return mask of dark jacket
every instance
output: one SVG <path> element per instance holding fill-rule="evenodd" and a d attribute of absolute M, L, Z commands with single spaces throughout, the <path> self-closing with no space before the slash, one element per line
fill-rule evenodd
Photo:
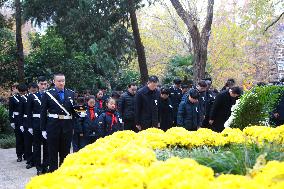
<path fill-rule="evenodd" d="M 136 123 L 137 125 L 141 125 L 142 129 L 146 129 L 152 127 L 157 127 L 159 122 L 158 107 L 158 103 L 160 96 L 160 92 L 157 90 L 152 91 L 147 87 L 149 86 L 145 86 L 138 90 L 138 91 L 136 95 L 135 106 L 135 117 Z"/>
<path fill-rule="evenodd" d="M 203 121 L 202 126 L 207 127 L 205 128 L 210 128 L 209 123 L 209 119 L 212 107 L 216 97 L 216 94 L 210 90 L 206 92 L 206 106 L 205 119 Z"/>
<path fill-rule="evenodd" d="M 179 105 L 181 101 L 183 95 L 182 94 L 182 90 L 178 88 L 175 88 L 174 86 L 169 89 L 170 91 L 170 97 L 169 95 L 173 108 L 173 114 L 175 118 L 176 118 Z"/>
<path fill-rule="evenodd" d="M 200 120 L 203 121 L 205 117 L 206 111 L 206 92 L 199 92 L 198 104 L 199 108 L 199 112 Z M 188 100 L 189 92 L 189 91 L 183 95 L 182 100 L 183 101 L 184 101 Z M 197 90 L 196 87 L 195 89 Z"/>
<path fill-rule="evenodd" d="M 99 117 L 104 111 L 105 107 L 105 100 L 101 99 L 96 99 L 95 102 L 95 108 L 97 111 Z"/>
<path fill-rule="evenodd" d="M 173 113 L 173 108 L 171 100 L 168 98 L 169 99 L 164 99 L 160 98 L 159 107 L 159 114 L 160 124 L 160 128 L 165 131 L 173 126 L 173 118 L 174 120 Z"/>
<path fill-rule="evenodd" d="M 134 120 L 135 118 L 135 95 L 133 95 L 129 92 L 128 91 L 124 93 L 123 93 L 120 98 L 119 103 L 119 111 L 121 116 L 123 120 Z"/>
<path fill-rule="evenodd" d="M 177 123 L 178 125 L 183 127 L 188 130 L 192 131 L 197 130 L 200 125 L 201 125 L 200 112 L 199 107 L 200 107 L 198 103 L 193 104 L 188 99 L 183 101 L 182 101 L 179 106 L 177 117 Z"/>
<path fill-rule="evenodd" d="M 96 108 L 94 108 L 95 115 L 95 119 L 93 120 L 91 120 L 91 116 L 90 111 L 88 106 L 86 113 L 86 115 L 84 121 L 84 134 L 86 137 L 90 136 L 94 137 L 97 136 L 98 128 L 98 122 L 99 116 L 98 116 Z"/>
<path fill-rule="evenodd" d="M 228 90 L 222 92 L 217 95 L 215 100 L 213 104 L 209 119 L 214 121 L 212 125 L 212 129 L 215 131 L 220 132 L 223 130 L 224 130 L 224 123 L 227 121 L 231 114 L 231 108 L 236 102 L 236 98 L 231 97 Z"/>
<path fill-rule="evenodd" d="M 123 129 L 123 125 L 122 120 L 117 111 L 113 111 L 107 110 L 106 112 L 101 114 L 98 119 L 98 125 L 97 136 L 98 138 L 107 136 L 112 134 L 115 132 L 124 130 Z M 110 115 L 108 114 L 112 114 L 113 116 L 113 117 Z"/>
<path fill-rule="evenodd" d="M 9 99 L 9 117 L 10 123 L 14 123 L 17 126 L 19 122 L 19 115 L 15 115 L 15 114 L 19 114 L 21 106 L 20 108 L 21 101 L 20 103 L 20 99 L 22 97 L 18 94 L 16 94 L 12 96 Z"/>
<path fill-rule="evenodd" d="M 27 107 L 27 120 L 29 128 L 38 129 L 40 129 L 40 119 L 39 117 L 35 117 L 32 115 L 39 114 L 40 114 L 41 108 L 41 96 L 40 92 L 37 92 L 33 94 L 29 94 L 28 98 Z"/>
<path fill-rule="evenodd" d="M 66 123 L 65 126 L 66 129 L 73 129 L 74 119 L 79 117 L 77 113 L 75 112 L 74 107 L 74 92 L 68 89 L 65 89 L 64 94 L 64 100 L 62 103 L 58 94 L 57 89 L 53 88 L 47 91 L 58 101 L 59 101 L 62 106 L 73 116 L 73 120 L 61 120 L 48 117 L 48 113 L 53 114 L 63 115 L 67 115 L 46 92 L 42 94 L 41 117 L 40 122 L 42 131 L 47 131 L 47 132 L 52 130 L 57 131 L 59 128 L 59 123 L 63 121 Z"/>

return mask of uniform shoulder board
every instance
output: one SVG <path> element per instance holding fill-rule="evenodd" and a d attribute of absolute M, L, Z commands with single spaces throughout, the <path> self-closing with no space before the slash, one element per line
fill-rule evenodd
<path fill-rule="evenodd" d="M 67 89 L 65 90 L 72 91 L 70 92 L 75 93 L 73 90 L 65 88 Z"/>

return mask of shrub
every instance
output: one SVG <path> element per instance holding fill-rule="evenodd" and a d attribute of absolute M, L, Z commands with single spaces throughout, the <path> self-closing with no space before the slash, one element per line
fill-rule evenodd
<path fill-rule="evenodd" d="M 242 129 L 250 125 L 268 125 L 269 121 L 270 115 L 278 101 L 281 94 L 284 88 L 284 87 L 280 86 L 263 86 L 261 87 L 256 87 L 252 89 L 252 90 L 245 93 L 240 99 L 240 101 L 238 105 L 232 113 L 234 117 L 234 118 L 230 126 L 230 127 L 234 128 L 238 128 Z"/>

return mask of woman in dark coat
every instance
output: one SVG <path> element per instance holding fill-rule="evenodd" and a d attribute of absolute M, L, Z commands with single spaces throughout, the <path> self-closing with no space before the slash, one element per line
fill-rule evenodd
<path fill-rule="evenodd" d="M 211 125 L 212 130 L 218 132 L 222 132 L 224 129 L 224 123 L 227 121 L 231 114 L 231 110 L 232 106 L 236 103 L 237 98 L 242 94 L 242 91 L 240 87 L 232 87 L 231 89 L 224 91 L 217 95 L 215 100 L 211 111 L 209 124 Z"/>
<path fill-rule="evenodd" d="M 162 88 L 161 91 L 160 101 L 159 108 L 159 112 L 160 128 L 165 131 L 173 126 L 173 107 L 171 101 L 169 97 L 170 93 L 170 90 L 168 89 Z"/>

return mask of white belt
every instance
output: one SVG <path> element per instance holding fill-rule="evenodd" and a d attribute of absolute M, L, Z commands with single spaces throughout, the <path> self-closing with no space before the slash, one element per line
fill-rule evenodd
<path fill-rule="evenodd" d="M 13 115 L 19 115 L 19 112 L 13 112 Z"/>
<path fill-rule="evenodd" d="M 33 117 L 36 118 L 40 118 L 40 114 L 33 114 Z"/>
<path fill-rule="evenodd" d="M 23 117 L 26 118 L 27 118 L 27 115 L 24 114 Z"/>
<path fill-rule="evenodd" d="M 72 119 L 72 116 L 61 115 L 55 114 L 48 114 L 48 117 L 52 118 L 65 120 Z"/>

